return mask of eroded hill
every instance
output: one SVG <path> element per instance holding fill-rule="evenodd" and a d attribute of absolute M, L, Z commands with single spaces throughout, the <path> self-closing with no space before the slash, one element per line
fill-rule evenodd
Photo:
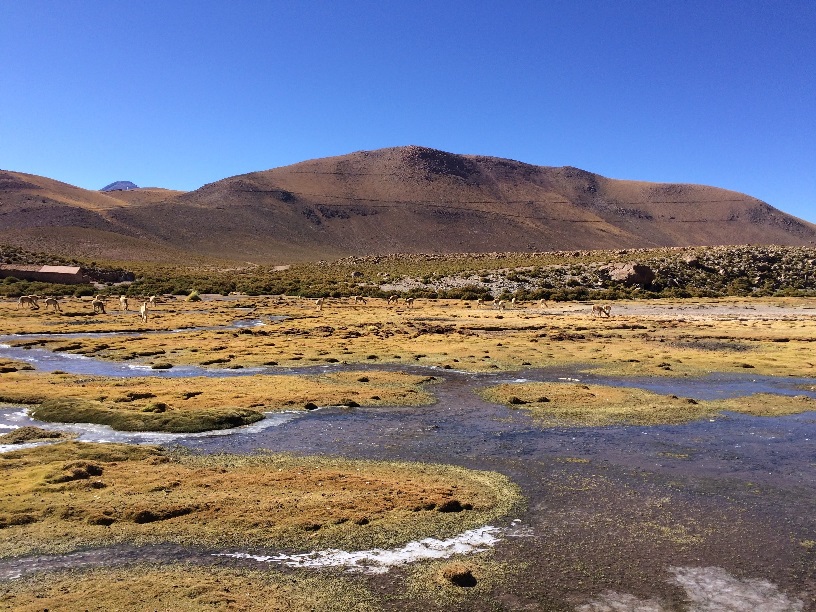
<path fill-rule="evenodd" d="M 0 241 L 43 250 L 114 259 L 161 259 L 169 257 L 209 257 L 266 263 L 303 261 L 369 254 L 572 250 L 732 244 L 806 245 L 816 241 L 816 227 L 745 194 L 701 185 L 651 183 L 610 179 L 573 167 L 543 167 L 500 158 L 454 154 L 415 146 L 351 153 L 223 179 L 187 193 L 155 189 L 141 189 L 107 194 L 83 190 L 56 181 L 10 172 L 0 173 Z"/>

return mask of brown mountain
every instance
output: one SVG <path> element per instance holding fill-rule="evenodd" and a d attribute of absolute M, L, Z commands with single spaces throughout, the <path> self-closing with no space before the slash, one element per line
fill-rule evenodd
<path fill-rule="evenodd" d="M 38 247 L 78 255 L 118 259 L 198 256 L 266 262 L 326 259 L 345 255 L 399 252 L 455 252 L 534 251 L 732 244 L 770 244 L 803 245 L 816 241 L 816 227 L 746 195 L 714 187 L 615 180 L 570 167 L 540 167 L 506 159 L 448 153 L 422 147 L 410 146 L 360 152 L 227 178 L 186 193 L 151 188 L 105 193 L 87 191 L 48 179 L 11 172 L 0 172 L 0 242 Z"/>

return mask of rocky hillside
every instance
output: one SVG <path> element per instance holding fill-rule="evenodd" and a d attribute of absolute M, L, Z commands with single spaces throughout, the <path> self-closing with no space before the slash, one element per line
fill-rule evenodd
<path fill-rule="evenodd" d="M 421 147 L 411 146 L 351 153 L 228 178 L 186 193 L 152 189 L 93 193 L 86 203 L 79 189 L 39 177 L 8 172 L 0 174 L 0 241 L 83 256 L 147 259 L 206 257 L 265 263 L 284 263 L 369 254 L 576 250 L 739 244 L 807 245 L 816 241 L 816 228 L 750 196 L 713 187 L 614 180 L 571 167 L 542 167 L 506 159 L 455 154 Z"/>

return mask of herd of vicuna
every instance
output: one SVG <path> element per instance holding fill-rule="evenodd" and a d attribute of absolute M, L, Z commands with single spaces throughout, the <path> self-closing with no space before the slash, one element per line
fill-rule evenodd
<path fill-rule="evenodd" d="M 39 302 L 42 300 L 45 306 L 46 310 L 50 307 L 56 312 L 62 312 L 59 300 L 51 296 L 43 298 L 37 295 L 25 295 L 18 298 L 17 303 L 17 309 L 23 306 L 27 306 L 34 311 L 40 309 Z M 143 322 L 147 322 L 148 304 L 154 305 L 160 301 L 157 296 L 153 295 L 146 298 L 136 298 L 140 304 L 138 313 Z M 105 297 L 98 293 L 90 303 L 93 309 L 94 314 L 107 314 L 105 307 Z M 119 298 L 120 311 L 124 312 L 128 312 L 128 297 L 122 294 Z"/>
<path fill-rule="evenodd" d="M 39 301 L 43 300 L 46 308 L 51 307 L 56 312 L 61 311 L 60 303 L 58 299 L 54 297 L 43 298 L 36 295 L 26 295 L 18 298 L 17 307 L 26 306 L 35 310 L 40 308 Z M 155 294 L 145 298 L 135 298 L 140 304 L 138 311 L 139 315 L 143 322 L 147 322 L 148 304 L 153 305 L 161 301 Z M 100 294 L 96 294 L 91 302 L 94 314 L 107 314 L 105 307 L 105 297 Z M 509 302 L 498 299 L 492 300 L 492 308 L 503 311 L 508 307 L 515 308 L 521 304 L 514 296 Z M 611 305 L 592 304 L 591 311 L 593 316 L 611 317 Z M 122 294 L 119 298 L 119 310 L 127 313 L 129 309 L 129 297 Z M 360 295 L 356 295 L 351 298 L 353 304 L 368 304 L 366 298 Z M 322 297 L 315 300 L 316 310 L 321 311 L 327 299 Z M 387 300 L 388 305 L 397 305 L 399 298 L 395 295 L 390 295 Z M 412 308 L 415 302 L 415 298 L 407 296 L 404 300 L 406 307 Z M 489 303 L 483 298 L 479 298 L 476 303 L 482 308 Z M 543 299 L 539 301 L 539 307 L 548 307 L 547 301 Z"/>

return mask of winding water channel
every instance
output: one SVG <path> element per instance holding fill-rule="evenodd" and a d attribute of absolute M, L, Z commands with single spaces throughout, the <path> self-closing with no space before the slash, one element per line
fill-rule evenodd
<path fill-rule="evenodd" d="M 806 610 L 816 607 L 816 413 L 774 418 L 726 414 L 685 425 L 587 428 L 541 428 L 524 412 L 485 402 L 475 392 L 479 387 L 502 382 L 577 380 L 588 383 L 636 387 L 703 400 L 763 393 L 802 395 L 814 379 L 715 374 L 702 378 L 669 378 L 619 379 L 555 369 L 476 374 L 431 368 L 393 366 L 394 370 L 434 375 L 438 380 L 431 388 L 438 401 L 429 407 L 326 407 L 312 412 L 274 413 L 259 423 L 231 430 L 198 434 L 121 433 L 100 426 L 43 424 L 32 420 L 21 406 L 0 406 L 0 431 L 29 424 L 77 432 L 82 440 L 179 445 L 201 453 L 250 453 L 260 449 L 372 459 L 440 462 L 502 472 L 522 487 L 528 507 L 491 531 L 472 548 L 491 546 L 498 560 L 528 563 L 528 572 L 543 579 L 525 581 L 523 587 L 496 596 L 499 603 L 512 609 L 548 598 L 584 607 L 598 593 L 619 593 L 619 601 L 645 601 L 652 597 L 684 608 L 691 597 L 678 576 L 689 576 L 692 568 L 715 568 L 745 585 L 761 579 L 779 590 L 782 606 L 759 609 Z M 169 546 L 124 546 L 60 556 L 0 560 L 0 579 L 48 569 L 131 562 L 189 560 L 201 563 L 256 566 L 293 561 L 281 551 L 211 551 Z M 259 373 L 313 373 L 367 367 L 342 365 L 232 370 L 184 366 L 158 371 L 142 365 L 116 363 L 35 348 L 16 348 L 0 337 L 0 357 L 27 361 L 40 370 L 113 377 L 250 376 Z M 354 561 L 357 568 L 383 568 L 382 564 Z M 467 553 L 452 543 L 427 545 Z M 412 560 L 410 553 L 394 565 Z"/>

